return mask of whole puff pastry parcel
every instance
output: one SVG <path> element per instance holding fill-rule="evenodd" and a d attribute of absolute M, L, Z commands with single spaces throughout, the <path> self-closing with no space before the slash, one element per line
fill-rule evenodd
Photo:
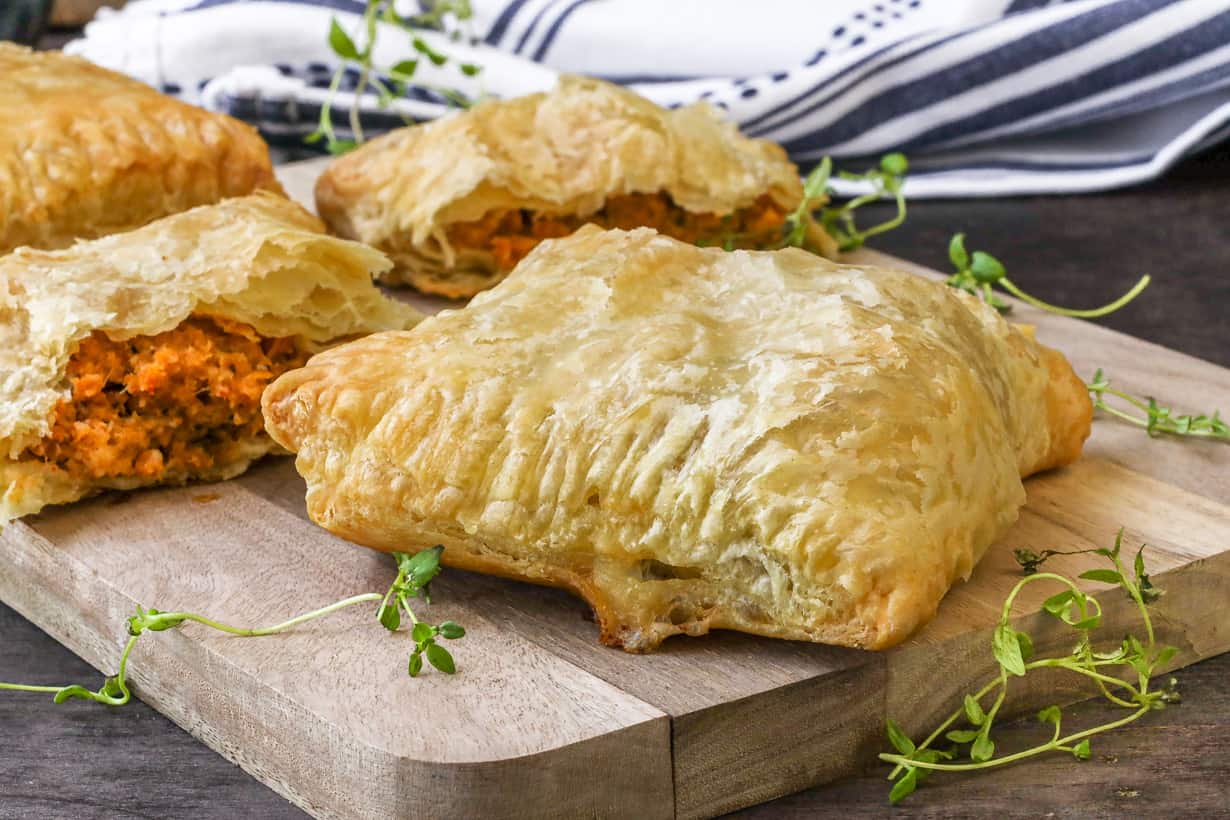
<path fill-rule="evenodd" d="M 332 349 L 275 381 L 263 398 L 269 434 L 296 454 L 312 519 L 342 537 L 382 550 L 413 550 L 443 543 L 445 564 L 570 588 L 594 605 L 604 641 L 636 652 L 655 648 L 666 636 L 721 628 L 877 650 L 895 644 L 932 617 L 942 596 L 1012 524 L 1025 500 L 1021 476 L 1075 460 L 1089 431 L 1092 409 L 1083 385 L 1062 355 L 1036 343 L 981 302 L 936 282 L 894 270 L 839 265 L 800 250 L 731 253 L 691 246 L 646 230 L 604 232 L 591 227 L 538 247 L 505 282 L 459 309 L 426 320 L 411 332 L 382 333 Z"/>
<path fill-rule="evenodd" d="M 317 210 L 334 233 L 376 246 L 396 263 L 384 281 L 451 297 L 470 296 L 499 282 L 541 239 L 568 235 L 585 222 L 625 229 L 646 226 L 687 241 L 741 247 L 774 247 L 782 242 L 784 221 L 804 195 L 798 172 L 779 145 L 744 137 L 705 102 L 669 111 L 621 87 L 594 79 L 565 76 L 553 91 L 481 104 L 459 115 L 391 132 L 332 162 L 315 185 Z M 808 246 L 832 256 L 837 247 L 818 224 L 808 221 Z"/>
<path fill-rule="evenodd" d="M 273 378 L 334 341 L 373 331 L 409 327 L 421 317 L 416 311 L 384 297 L 370 279 L 389 264 L 376 250 L 325 235 L 320 221 L 289 200 L 262 192 L 171 216 L 132 232 L 81 243 L 61 251 L 17 250 L 0 260 L 0 522 L 100 491 L 234 476 L 255 459 L 277 448 L 264 432 L 259 405 L 260 393 Z"/>
<path fill-rule="evenodd" d="M 0 42 L 0 254 L 19 246 L 60 249 L 78 238 L 92 238 L 136 228 L 163 216 L 261 189 L 279 191 L 266 146 L 255 130 L 236 120 L 167 97 L 144 84 L 81 59 L 54 52 L 35 52 L 13 44 Z"/>

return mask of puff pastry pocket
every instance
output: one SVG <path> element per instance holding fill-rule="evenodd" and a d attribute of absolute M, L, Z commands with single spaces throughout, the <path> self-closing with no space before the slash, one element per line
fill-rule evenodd
<path fill-rule="evenodd" d="M 370 279 L 389 265 L 376 250 L 325 235 L 319 221 L 291 201 L 265 192 L 170 216 L 132 232 L 81 243 L 61 251 L 17 250 L 0 260 L 0 523 L 49 505 L 73 501 L 100 490 L 230 477 L 243 471 L 251 461 L 277 448 L 263 430 L 258 398 L 270 381 L 328 344 L 368 332 L 409 327 L 422 317 L 413 309 L 384 297 Z"/>
<path fill-rule="evenodd" d="M 985 305 L 936 282 L 894 270 L 839 265 L 800 250 L 730 253 L 691 246 L 646 230 L 605 232 L 587 226 L 569 238 L 543 243 L 500 286 L 407 332 L 378 334 L 331 350 L 279 378 L 263 395 L 268 430 L 297 456 L 312 519 L 345 538 L 385 551 L 445 545 L 445 563 L 573 589 L 595 606 L 603 641 L 636 651 L 653 649 L 667 636 L 719 628 L 872 649 L 890 647 L 931 618 L 946 591 L 1014 521 L 1025 499 L 1021 476 L 1075 459 L 1089 431 L 1092 409 L 1083 385 L 1060 354 L 1038 345 Z"/>
<path fill-rule="evenodd" d="M 34 52 L 11 43 L 0 44 L 0 254 L 22 245 L 47 249 L 65 247 L 77 238 L 93 238 L 138 227 L 163 216 L 261 189 L 281 192 L 271 166 L 267 147 L 255 130 L 236 120 L 174 100 L 133 79 L 59 52 Z"/>
<path fill-rule="evenodd" d="M 499 282 L 541 239 L 568 235 L 584 222 L 625 229 L 646 226 L 690 242 L 765 248 L 781 243 L 785 218 L 804 196 L 797 169 L 777 144 L 744 137 L 705 103 L 668 111 L 619 86 L 588 78 L 564 77 L 552 92 L 480 104 L 469 111 L 430 123 L 396 130 L 331 163 L 316 185 L 316 209 L 334 232 L 378 247 L 396 262 L 384 281 L 451 297 L 470 296 Z M 837 247 L 818 224 L 809 224 L 809 245 L 832 257 Z"/>

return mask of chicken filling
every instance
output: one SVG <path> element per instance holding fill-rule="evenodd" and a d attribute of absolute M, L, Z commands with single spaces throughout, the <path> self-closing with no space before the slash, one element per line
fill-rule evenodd
<path fill-rule="evenodd" d="M 76 477 L 96 480 L 131 476 L 156 481 L 168 475 L 198 475 L 233 458 L 242 444 L 264 435 L 259 399 L 266 385 L 281 374 L 304 364 L 309 355 L 294 338 L 264 338 L 249 325 L 219 318 L 192 316 L 168 332 L 117 341 L 98 331 L 82 341 L 66 369 L 72 393 L 54 407 L 49 434 L 25 452 L 23 458 L 53 465 Z"/>
<path fill-rule="evenodd" d="M 476 249 L 491 253 L 501 273 L 509 271 L 543 239 L 567 236 L 584 224 L 593 223 L 607 229 L 615 228 L 629 230 L 638 227 L 651 227 L 663 234 L 694 244 L 725 245 L 741 248 L 762 248 L 772 245 L 781 239 L 786 213 L 767 195 L 763 195 L 750 206 L 724 216 L 711 213 L 692 213 L 675 204 L 667 194 L 622 194 L 608 199 L 602 209 L 586 217 L 548 214 L 523 209 L 493 210 L 477 220 L 451 225 L 447 231 L 450 244 L 459 250 Z"/>

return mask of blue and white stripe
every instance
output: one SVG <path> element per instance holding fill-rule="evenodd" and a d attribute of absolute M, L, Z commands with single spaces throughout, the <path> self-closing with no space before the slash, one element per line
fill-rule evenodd
<path fill-rule="evenodd" d="M 724 110 L 747 133 L 778 141 L 804 167 L 829 154 L 843 167 L 860 168 L 888 150 L 906 150 L 914 168 L 906 193 L 915 197 L 1082 191 L 1126 185 L 1156 177 L 1176 161 L 1230 133 L 1230 0 L 757 0 L 473 0 L 474 17 L 455 41 L 449 32 L 425 32 L 426 39 L 456 59 L 441 68 L 419 63 L 424 84 L 472 96 L 508 97 L 549 88 L 558 72 L 587 73 L 629 85 L 662 105 L 676 106 L 703 99 Z M 336 61 L 324 41 L 330 18 L 356 31 L 365 0 L 132 0 L 123 11 L 103 13 L 69 49 L 194 101 L 251 120 L 273 139 L 296 140 L 314 129 Z M 374 95 L 362 100 L 362 123 L 368 134 L 447 113 L 445 97 L 427 88 L 411 88 L 390 110 L 380 110 Z M 392 33 L 379 39 L 376 62 L 390 65 L 409 54 L 404 36 Z M 353 76 L 343 83 L 336 108 L 349 109 L 355 84 Z M 464 77 L 455 66 L 465 60 L 485 67 L 477 79 Z M 429 0 L 396 0 L 400 12 L 417 10 Z"/>

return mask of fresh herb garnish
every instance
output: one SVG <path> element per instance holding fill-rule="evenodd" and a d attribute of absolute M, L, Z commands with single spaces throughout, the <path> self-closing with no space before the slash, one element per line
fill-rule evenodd
<path fill-rule="evenodd" d="M 1178 649 L 1157 644 L 1147 605 L 1160 595 L 1145 572 L 1143 547 L 1136 553 L 1130 572 L 1120 557 L 1123 533 L 1121 528 L 1112 548 L 1095 550 L 1110 562 L 1111 568 L 1090 569 L 1078 576 L 1082 579 L 1115 584 L 1135 603 L 1143 622 L 1145 641 L 1131 634 L 1107 651 L 1095 651 L 1092 633 L 1099 625 L 1103 608 L 1094 596 L 1081 591 L 1072 579 L 1055 573 L 1035 572 L 1018 581 L 1004 602 L 1001 618 L 992 636 L 991 651 L 999 666 L 999 674 L 979 690 L 964 697 L 962 705 L 921 742 L 916 745 L 894 720 L 887 720 L 887 737 L 895 752 L 879 754 L 881 760 L 895 765 L 888 778 L 894 782 L 889 795 L 893 804 L 908 796 L 932 771 L 975 771 L 1004 765 L 1055 751 L 1068 752 L 1081 761 L 1090 758 L 1092 737 L 1133 722 L 1149 712 L 1179 701 L 1173 677 L 1166 689 L 1150 689 L 1150 680 L 1156 670 L 1171 661 Z M 991 729 L 1007 695 L 1010 681 L 1039 669 L 1062 669 L 1093 680 L 1106 700 L 1131 712 L 1118 720 L 1064 735 L 1061 710 L 1053 704 L 1038 713 L 1038 720 L 1054 728 L 1050 740 L 1030 748 L 997 756 Z M 1070 654 L 1036 659 L 1031 636 L 1011 626 L 1012 607 L 1023 589 L 1034 582 L 1055 582 L 1064 588 L 1044 601 L 1042 611 L 1070 626 L 1077 634 L 1077 643 Z M 942 749 L 934 746 L 942 738 L 952 745 Z"/>
<path fill-rule="evenodd" d="M 1177 414 L 1171 409 L 1160 404 L 1152 397 L 1140 398 L 1111 387 L 1110 381 L 1099 368 L 1090 383 L 1086 385 L 1093 398 L 1094 407 L 1144 429 L 1152 436 L 1167 434 L 1230 441 L 1230 427 L 1216 409 L 1211 415 L 1201 414 L 1197 415 Z M 1111 406 L 1105 400 L 1107 395 L 1118 398 L 1141 412 L 1142 416 Z"/>
<path fill-rule="evenodd" d="M 949 257 L 956 270 L 947 280 L 948 285 L 972 293 L 1003 314 L 1011 310 L 1011 305 L 998 297 L 993 290 L 993 286 L 997 285 L 1024 302 L 1042 310 L 1059 315 L 1080 318 L 1097 318 L 1115 312 L 1129 303 L 1147 287 L 1151 280 L 1150 275 L 1145 275 L 1125 294 L 1107 305 L 1091 309 L 1070 309 L 1049 304 L 1024 292 L 1007 277 L 1005 267 L 997 258 L 983 251 L 975 251 L 971 254 L 965 249 L 965 233 L 957 233 L 950 241 L 948 251 Z"/>
<path fill-rule="evenodd" d="M 852 199 L 839 206 L 825 207 L 820 210 L 817 221 L 834 240 L 841 251 L 850 251 L 863 246 L 869 237 L 891 230 L 903 223 L 906 215 L 906 203 L 902 190 L 909 163 L 902 153 L 890 153 L 881 158 L 878 166 L 863 173 L 841 172 L 837 175 L 844 180 L 869 182 L 873 191 Z M 832 158 L 824 157 L 805 179 L 803 196 L 798 206 L 786 219 L 786 231 L 782 246 L 806 247 L 807 216 L 829 201 L 829 183 L 832 177 Z M 894 199 L 898 211 L 893 218 L 865 230 L 858 230 L 854 214 L 859 207 L 883 199 Z"/>
<path fill-rule="evenodd" d="M 176 628 L 187 622 L 194 622 L 225 633 L 241 637 L 256 637 L 276 634 L 357 604 L 382 601 L 376 617 L 386 629 L 396 632 L 400 625 L 400 611 L 404 611 L 414 625 L 410 633 L 416 645 L 409 658 L 409 674 L 416 677 L 421 670 L 423 654 L 434 667 L 448 674 L 456 672 L 452 655 L 436 642 L 436 638 L 456 639 L 465 636 L 465 629 L 450 620 L 437 626 L 418 620 L 410 609 L 408 601 L 419 596 L 429 603 L 428 584 L 440 571 L 439 562 L 443 547 L 437 546 L 413 555 L 392 553 L 398 565 L 398 573 L 387 594 L 365 593 L 349 597 L 268 627 L 241 629 L 192 612 L 165 612 L 137 605 L 136 614 L 127 619 L 128 639 L 121 654 L 116 675 L 107 677 L 97 692 L 80 685 L 50 686 L 7 683 L 0 682 L 0 690 L 53 694 L 56 705 L 77 698 L 112 706 L 123 706 L 132 699 L 127 680 L 128 661 L 134 646 L 142 634 Z"/>
<path fill-rule="evenodd" d="M 396 98 L 404 95 L 417 70 L 421 58 L 438 67 L 450 62 L 448 56 L 433 48 L 420 34 L 424 29 L 443 30 L 449 16 L 460 22 L 470 20 L 473 14 L 469 0 L 436 0 L 426 3 L 422 14 L 399 16 L 391 0 L 368 0 L 362 19 L 363 46 L 358 45 L 336 19 L 331 20 L 327 39 L 330 49 L 343 61 L 334 73 L 321 109 L 318 128 L 304 140 L 313 144 L 323 139 L 329 152 L 336 155 L 352 150 L 364 141 L 360 105 L 363 94 L 370 88 L 376 95 L 380 108 L 388 108 Z M 409 34 L 414 55 L 385 67 L 377 66 L 374 60 L 376 42 L 381 22 Z M 349 112 L 350 139 L 339 139 L 334 131 L 331 106 L 348 68 L 356 68 L 359 73 Z M 418 82 L 419 86 L 435 91 L 459 107 L 468 107 L 472 102 L 453 90 Z M 472 63 L 458 63 L 458 69 L 464 76 L 473 77 L 481 71 L 481 67 Z M 454 41 L 460 38 L 460 31 L 454 28 L 451 37 Z"/>

